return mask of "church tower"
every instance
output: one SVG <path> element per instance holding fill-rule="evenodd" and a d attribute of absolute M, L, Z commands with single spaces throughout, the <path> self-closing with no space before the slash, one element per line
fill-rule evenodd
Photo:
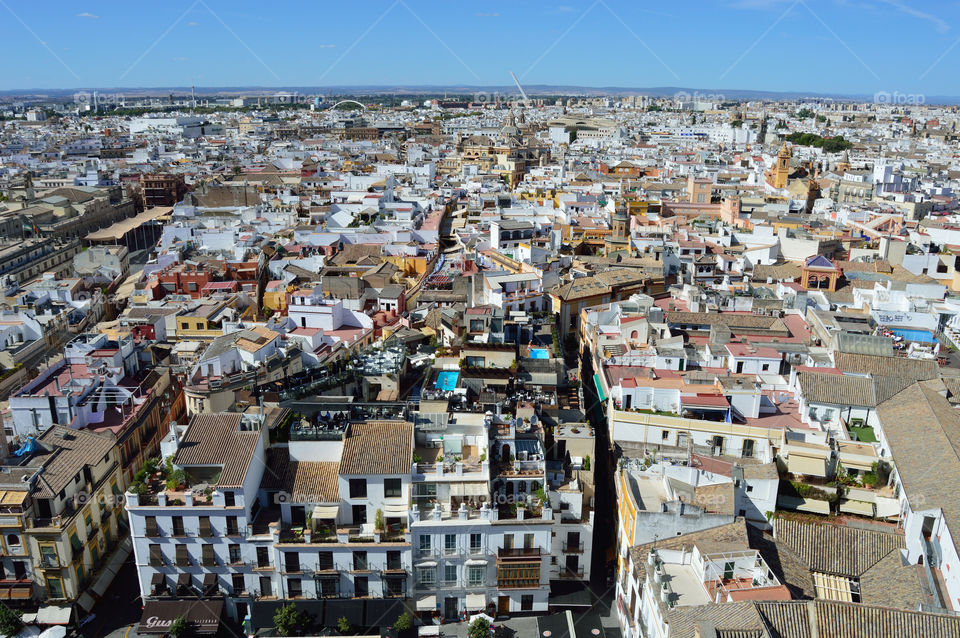
<path fill-rule="evenodd" d="M 776 164 L 772 171 L 768 174 L 768 182 L 773 188 L 780 189 L 785 188 L 790 172 L 790 161 L 792 157 L 792 152 L 784 141 L 777 154 Z"/>

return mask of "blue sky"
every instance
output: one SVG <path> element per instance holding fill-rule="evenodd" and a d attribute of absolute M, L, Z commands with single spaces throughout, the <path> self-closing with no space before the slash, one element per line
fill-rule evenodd
<path fill-rule="evenodd" d="M 558 0 L 567 4 L 537 0 L 370 0 L 289 2 L 199 0 L 28 2 L 22 0 L 0 0 L 0 21 L 5 27 L 5 58 L 0 89 L 186 86 L 304 86 L 384 84 L 509 85 L 511 69 L 526 83 L 634 87 L 675 86 L 706 89 L 748 89 L 872 94 L 878 91 L 960 96 L 960 3 L 935 1 L 909 4 L 907 0 L 721 0 L 713 2 L 622 0 Z"/>

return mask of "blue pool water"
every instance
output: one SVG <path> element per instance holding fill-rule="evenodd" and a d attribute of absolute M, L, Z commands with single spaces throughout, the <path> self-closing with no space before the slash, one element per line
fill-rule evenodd
<path fill-rule="evenodd" d="M 895 334 L 902 337 L 906 341 L 911 341 L 921 343 L 935 343 L 935 338 L 929 331 L 917 329 L 894 328 L 890 330 Z"/>
<path fill-rule="evenodd" d="M 549 359 L 549 354 L 546 349 L 536 348 L 530 348 L 530 359 Z"/>
<path fill-rule="evenodd" d="M 459 371 L 442 371 L 438 373 L 435 384 L 435 388 L 439 390 L 450 391 L 454 390 L 456 386 L 460 373 Z"/>

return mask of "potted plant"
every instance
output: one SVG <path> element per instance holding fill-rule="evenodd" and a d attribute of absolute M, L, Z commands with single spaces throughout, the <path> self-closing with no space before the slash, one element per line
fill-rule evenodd
<path fill-rule="evenodd" d="M 383 511 L 378 508 L 375 513 L 374 528 L 379 531 L 383 531 L 385 526 Z"/>

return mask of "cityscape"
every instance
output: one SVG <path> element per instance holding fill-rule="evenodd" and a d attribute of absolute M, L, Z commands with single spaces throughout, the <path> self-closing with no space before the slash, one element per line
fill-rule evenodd
<path fill-rule="evenodd" d="M 890 0 L 851 4 L 749 0 L 699 9 L 599 0 L 571 5 L 399 1 L 339 7 L 290 9 L 282 17 L 246 3 L 146 7 L 29 7 L 0 2 L 15 47 L 23 53 L 0 81 L 0 631 L 7 638 L 346 636 L 496 638 L 960 637 L 960 88 L 949 72 L 959 54 L 950 7 L 912 7 Z M 857 24 L 904 50 L 868 50 Z M 726 50 L 713 46 L 719 30 L 731 34 Z"/>

